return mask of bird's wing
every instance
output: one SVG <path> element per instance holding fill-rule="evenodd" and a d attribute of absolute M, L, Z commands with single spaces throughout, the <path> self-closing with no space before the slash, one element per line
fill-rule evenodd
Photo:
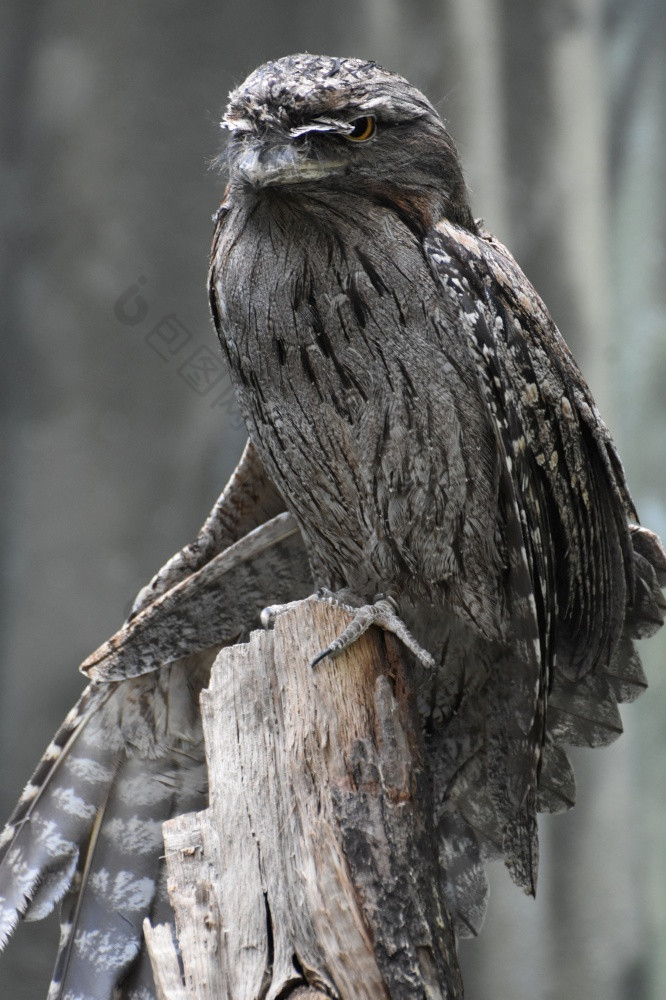
<path fill-rule="evenodd" d="M 130 619 L 153 603 L 155 599 L 204 566 L 213 558 L 253 529 L 287 509 L 284 502 L 265 472 L 252 442 L 248 440 L 238 465 L 202 526 L 196 539 L 174 555 L 167 562 L 138 594 L 133 604 Z"/>
<path fill-rule="evenodd" d="M 482 861 L 502 854 L 515 880 L 528 891 L 534 891 L 537 853 L 535 810 L 556 811 L 574 804 L 575 786 L 570 764 L 558 744 L 606 745 L 622 731 L 616 701 L 635 698 L 646 682 L 631 639 L 646 634 L 663 620 L 664 601 L 658 584 L 666 581 L 666 557 L 656 536 L 632 523 L 636 518 L 617 453 L 583 379 L 541 300 L 508 252 L 498 242 L 443 221 L 428 235 L 425 250 L 477 371 L 502 468 L 498 500 L 506 530 L 507 565 L 505 602 L 511 621 L 513 655 L 499 655 L 489 672 L 483 734 L 473 706 L 460 712 L 442 735 L 437 784 L 448 791 L 442 799 L 441 832 L 450 870 L 458 869 L 453 905 L 460 926 L 476 931 L 484 908 L 485 886 Z"/>
<path fill-rule="evenodd" d="M 0 862 L 0 913 L 8 935 L 17 919 L 43 919 L 62 899 L 60 943 L 49 997 L 54 1000 L 75 995 L 85 1000 L 115 996 L 114 989 L 120 987 L 122 1000 L 130 1000 L 124 981 L 135 977 L 134 967 L 143 949 L 142 920 L 159 912 L 165 901 L 162 822 L 180 813 L 204 808 L 207 803 L 207 775 L 197 695 L 207 679 L 216 650 L 172 664 L 160 673 L 113 685 L 90 685 L 60 732 L 67 739 L 56 761 L 49 751 L 29 788 L 29 796 L 6 825 L 6 850 Z"/>
<path fill-rule="evenodd" d="M 61 942 L 50 1000 L 73 996 L 86 1000 L 115 996 L 120 1000 L 152 997 L 151 975 L 142 941 L 142 920 L 147 916 L 162 919 L 169 906 L 165 888 L 161 825 L 167 818 L 206 806 L 206 771 L 198 698 L 219 648 L 246 636 L 266 604 L 304 597 L 313 589 L 307 559 L 299 534 L 284 513 L 238 542 L 196 572 L 175 584 L 134 619 L 100 664 L 110 663 L 114 682 L 89 684 L 51 743 L 0 838 L 0 948 L 21 919 L 41 919 L 63 899 Z M 144 657 L 151 672 L 142 672 Z"/>
<path fill-rule="evenodd" d="M 279 592 L 272 594 L 283 602 L 305 597 L 313 588 L 297 524 L 289 513 L 282 513 L 256 528 L 212 558 L 198 570 L 178 581 L 142 610 L 132 616 L 119 631 L 83 662 L 81 670 L 93 680 L 106 682 L 125 679 L 160 669 L 169 662 L 212 646 L 237 641 L 249 625 L 258 625 L 260 612 L 267 602 L 264 577 L 268 567 Z"/>
<path fill-rule="evenodd" d="M 461 323 L 483 387 L 492 420 L 500 439 L 523 531 L 534 592 L 542 637 L 551 634 L 552 649 L 547 653 L 574 680 L 603 662 L 608 662 L 619 640 L 626 606 L 633 596 L 635 574 L 628 519 L 637 520 L 616 451 L 580 372 L 543 303 L 507 250 L 490 236 L 475 237 L 446 222 L 439 223 L 429 243 L 430 257 L 445 288 L 459 303 Z"/>
<path fill-rule="evenodd" d="M 478 239 L 443 222 L 437 228 L 437 240 L 454 263 L 459 280 L 467 283 L 476 302 L 466 328 L 481 380 L 504 441 L 521 521 L 533 540 L 532 575 L 534 588 L 544 594 L 551 625 L 539 614 L 540 633 L 549 632 L 548 727 L 564 744 L 597 746 L 610 742 L 622 731 L 615 702 L 634 700 L 646 684 L 632 640 L 653 634 L 663 622 L 665 605 L 661 589 L 666 583 L 666 555 L 657 535 L 639 525 L 617 450 L 575 362 L 542 301 L 505 247 L 485 232 Z M 557 713 L 574 696 L 579 703 L 566 726 Z M 593 714 L 586 720 L 584 703 Z"/>

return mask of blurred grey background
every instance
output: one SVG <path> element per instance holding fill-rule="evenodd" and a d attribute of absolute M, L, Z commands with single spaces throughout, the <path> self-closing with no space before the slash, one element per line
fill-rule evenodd
<path fill-rule="evenodd" d="M 664 279 L 666 220 L 666 7 L 661 0 L 401 0 L 223 0 L 216 4 L 179 0 L 92 4 L 77 0 L 3 0 L 0 5 L 1 433 L 2 573 L 0 595 L 0 815 L 5 819 L 47 741 L 83 686 L 76 665 L 119 626 L 136 591 L 171 553 L 193 537 L 240 453 L 244 437 L 209 322 L 204 285 L 213 214 L 224 186 L 208 165 L 220 148 L 219 120 L 228 90 L 263 60 L 300 50 L 373 57 L 423 87 L 447 118 L 464 160 L 476 211 L 511 249 L 545 298 L 586 374 L 618 442 L 643 521 L 666 536 L 666 283 Z M 542 821 L 543 862 L 537 902 L 521 897 L 501 868 L 494 871 L 490 914 L 480 939 L 463 946 L 467 995 L 472 1000 L 661 1000 L 666 994 L 666 643 L 662 637 L 642 650 L 652 685 L 647 696 L 624 711 L 626 734 L 613 748 L 576 757 L 580 802 L 572 814 Z M 0 963 L 0 997 L 27 1000 L 44 997 L 55 951 L 56 921 L 21 927 Z"/>

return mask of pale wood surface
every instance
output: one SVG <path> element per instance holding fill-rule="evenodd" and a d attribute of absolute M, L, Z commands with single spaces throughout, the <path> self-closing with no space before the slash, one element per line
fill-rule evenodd
<path fill-rule="evenodd" d="M 164 924 L 152 926 L 147 918 L 143 924 L 146 943 L 154 973 L 157 1000 L 187 1000 L 187 994 L 181 978 L 177 952 L 173 941 L 171 925 Z"/>
<path fill-rule="evenodd" d="M 332 996 L 350 1000 L 463 997 L 449 920 L 438 900 L 436 859 L 420 736 L 396 643 L 373 629 L 348 651 L 311 669 L 310 661 L 348 622 L 345 611 L 308 599 L 279 617 L 273 632 L 254 632 L 249 643 L 226 649 L 216 661 L 209 690 L 203 693 L 202 702 L 211 787 L 210 806 L 205 812 L 180 817 L 165 825 L 166 858 L 188 997 L 198 1000 L 248 1000 Z M 181 1000 L 183 985 L 167 975 L 175 958 L 157 949 L 154 929 L 149 938 L 164 1000 Z M 172 939 L 159 938 L 163 950 Z"/>

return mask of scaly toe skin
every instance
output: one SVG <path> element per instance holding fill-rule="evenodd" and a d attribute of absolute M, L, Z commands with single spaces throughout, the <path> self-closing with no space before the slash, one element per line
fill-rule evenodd
<path fill-rule="evenodd" d="M 291 609 L 302 603 L 301 599 L 282 604 L 269 605 L 260 612 L 260 622 L 263 628 L 268 629 L 274 626 L 276 619 Z M 307 599 L 310 600 L 314 599 L 333 604 L 347 611 L 351 614 L 355 614 L 360 605 L 360 601 L 357 605 L 348 604 L 341 600 L 337 594 L 326 588 L 321 587 Z M 346 591 L 339 592 L 346 595 Z"/>
<path fill-rule="evenodd" d="M 271 605 L 264 608 L 260 614 L 260 623 L 264 629 L 268 629 L 272 627 L 279 616 L 283 614 L 292 608 L 303 602 L 299 600 L 281 604 Z"/>
<path fill-rule="evenodd" d="M 373 604 L 355 608 L 341 604 L 339 605 L 354 614 L 354 618 L 339 636 L 335 639 L 311 661 L 312 668 L 328 656 L 335 656 L 352 644 L 373 625 L 380 627 L 396 636 L 416 657 L 427 669 L 432 669 L 436 666 L 433 657 L 417 643 L 397 613 L 397 605 L 391 597 L 380 597 Z M 327 592 L 324 596 L 329 600 L 336 597 Z"/>

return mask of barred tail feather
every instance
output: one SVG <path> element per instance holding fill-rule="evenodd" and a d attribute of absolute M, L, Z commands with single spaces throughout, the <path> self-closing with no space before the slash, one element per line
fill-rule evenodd
<path fill-rule="evenodd" d="M 0 948 L 4 947 L 20 918 L 40 919 L 48 914 L 67 891 L 76 867 L 80 844 L 86 840 L 94 823 L 96 811 L 114 774 L 115 752 L 88 741 L 88 726 L 113 694 L 113 687 L 100 687 L 94 684 L 87 687 L 50 744 L 0 837 Z"/>
<path fill-rule="evenodd" d="M 159 896 L 164 864 L 163 855 L 162 823 L 173 815 L 203 808 L 207 800 L 207 775 L 202 753 L 192 756 L 176 751 L 165 759 L 149 760 L 128 756 L 119 769 L 110 795 L 99 815 L 83 863 L 79 868 L 62 911 L 61 942 L 49 1000 L 63 1000 L 70 995 L 91 1000 L 97 996 L 111 997 L 117 987 L 127 999 L 141 987 L 146 995 L 153 995 L 152 976 L 139 959 L 143 943 L 142 921 L 160 906 Z"/>
<path fill-rule="evenodd" d="M 151 962 L 147 949 L 142 947 L 136 960 L 122 984 L 122 1000 L 155 1000 L 155 988 Z M 153 927 L 159 924 L 166 924 L 174 925 L 174 914 L 168 896 L 166 870 L 166 864 L 162 858 L 160 866 L 160 875 L 151 910 L 147 915 Z M 183 812 L 189 811 L 189 807 L 183 807 Z"/>
<path fill-rule="evenodd" d="M 174 663 L 163 670 L 122 683 L 89 686 L 51 744 L 3 834 L 4 845 L 0 865 L 0 924 L 4 944 L 20 918 L 41 919 L 62 899 L 61 944 L 48 1000 L 116 998 L 120 1000 L 150 1000 L 155 996 L 149 966 L 142 956 L 142 921 L 148 915 L 170 918 L 164 878 L 162 823 L 174 815 L 203 808 L 207 800 L 207 777 L 198 699 L 218 649 L 213 649 Z"/>
<path fill-rule="evenodd" d="M 153 996 L 152 976 L 142 943 L 143 918 L 157 914 L 161 922 L 172 920 L 163 875 L 162 821 L 205 805 L 208 791 L 198 697 L 221 646 L 244 637 L 264 606 L 274 600 L 277 580 L 287 600 L 302 597 L 311 591 L 309 569 L 296 524 L 284 513 L 255 530 L 155 599 L 152 605 L 136 615 L 102 651 L 112 674 L 92 681 L 52 742 L 0 839 L 0 948 L 21 919 L 40 919 L 63 899 L 61 943 L 49 1000 L 100 1000 L 147 1000 Z M 159 586 L 172 579 L 171 569 Z"/>

